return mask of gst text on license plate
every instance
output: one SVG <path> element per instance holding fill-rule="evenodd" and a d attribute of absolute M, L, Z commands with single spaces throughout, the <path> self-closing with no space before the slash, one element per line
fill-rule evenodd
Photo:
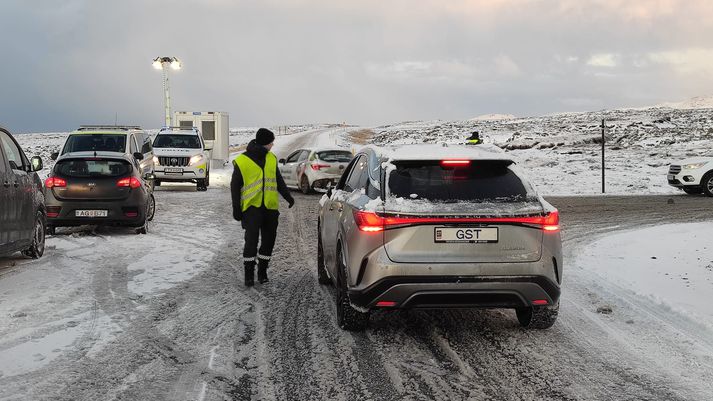
<path fill-rule="evenodd" d="M 439 243 L 457 243 L 461 242 L 466 243 L 489 243 L 498 241 L 498 227 L 434 227 L 434 242 Z"/>
<path fill-rule="evenodd" d="M 108 215 L 108 211 L 106 210 L 76 210 L 75 213 L 75 217 L 107 217 Z"/>

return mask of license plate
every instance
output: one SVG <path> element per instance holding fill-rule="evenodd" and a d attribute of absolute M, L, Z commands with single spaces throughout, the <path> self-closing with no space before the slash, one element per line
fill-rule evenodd
<path fill-rule="evenodd" d="M 675 175 L 671 174 L 668 174 L 667 176 L 668 180 L 673 180 L 675 179 Z"/>
<path fill-rule="evenodd" d="M 183 174 L 183 169 L 181 168 L 165 168 L 164 171 L 167 174 Z"/>
<path fill-rule="evenodd" d="M 75 216 L 78 217 L 107 217 L 108 215 L 108 211 L 106 210 L 76 210 L 75 212 Z"/>
<path fill-rule="evenodd" d="M 460 228 L 442 227 L 436 227 L 434 230 L 434 242 L 439 243 L 492 243 L 498 241 L 498 227 L 464 227 Z"/>

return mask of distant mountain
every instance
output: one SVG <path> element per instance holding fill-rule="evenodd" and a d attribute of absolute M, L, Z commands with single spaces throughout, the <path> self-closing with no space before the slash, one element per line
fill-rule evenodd
<path fill-rule="evenodd" d="M 684 110 L 687 109 L 704 109 L 713 108 L 713 95 L 709 95 L 707 96 L 698 96 L 684 101 L 678 102 L 668 102 L 660 104 L 654 107 L 665 107 Z"/>
<path fill-rule="evenodd" d="M 508 120 L 517 118 L 514 115 L 510 114 L 485 114 L 470 119 L 467 121 L 491 121 Z"/>

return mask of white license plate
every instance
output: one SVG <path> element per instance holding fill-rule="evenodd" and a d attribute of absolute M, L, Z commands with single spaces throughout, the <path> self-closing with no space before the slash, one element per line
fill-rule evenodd
<path fill-rule="evenodd" d="M 183 169 L 181 168 L 165 168 L 164 171 L 167 174 L 183 174 Z"/>
<path fill-rule="evenodd" d="M 667 176 L 668 180 L 673 180 L 675 179 L 675 175 L 671 174 L 670 174 L 668 175 Z"/>
<path fill-rule="evenodd" d="M 75 212 L 75 216 L 78 217 L 107 217 L 108 215 L 108 211 L 106 210 L 76 210 Z"/>
<path fill-rule="evenodd" d="M 442 227 L 436 227 L 434 230 L 434 242 L 439 243 L 489 243 L 498 241 L 498 227 L 464 227 L 460 228 Z"/>

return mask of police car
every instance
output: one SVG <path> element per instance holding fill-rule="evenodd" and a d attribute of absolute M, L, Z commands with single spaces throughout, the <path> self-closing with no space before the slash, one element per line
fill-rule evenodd
<path fill-rule="evenodd" d="M 159 185 L 163 182 L 195 182 L 198 191 L 206 191 L 209 184 L 209 154 L 205 149 L 205 143 L 201 134 L 196 127 L 163 127 L 153 140 L 155 172 L 155 185 Z"/>

